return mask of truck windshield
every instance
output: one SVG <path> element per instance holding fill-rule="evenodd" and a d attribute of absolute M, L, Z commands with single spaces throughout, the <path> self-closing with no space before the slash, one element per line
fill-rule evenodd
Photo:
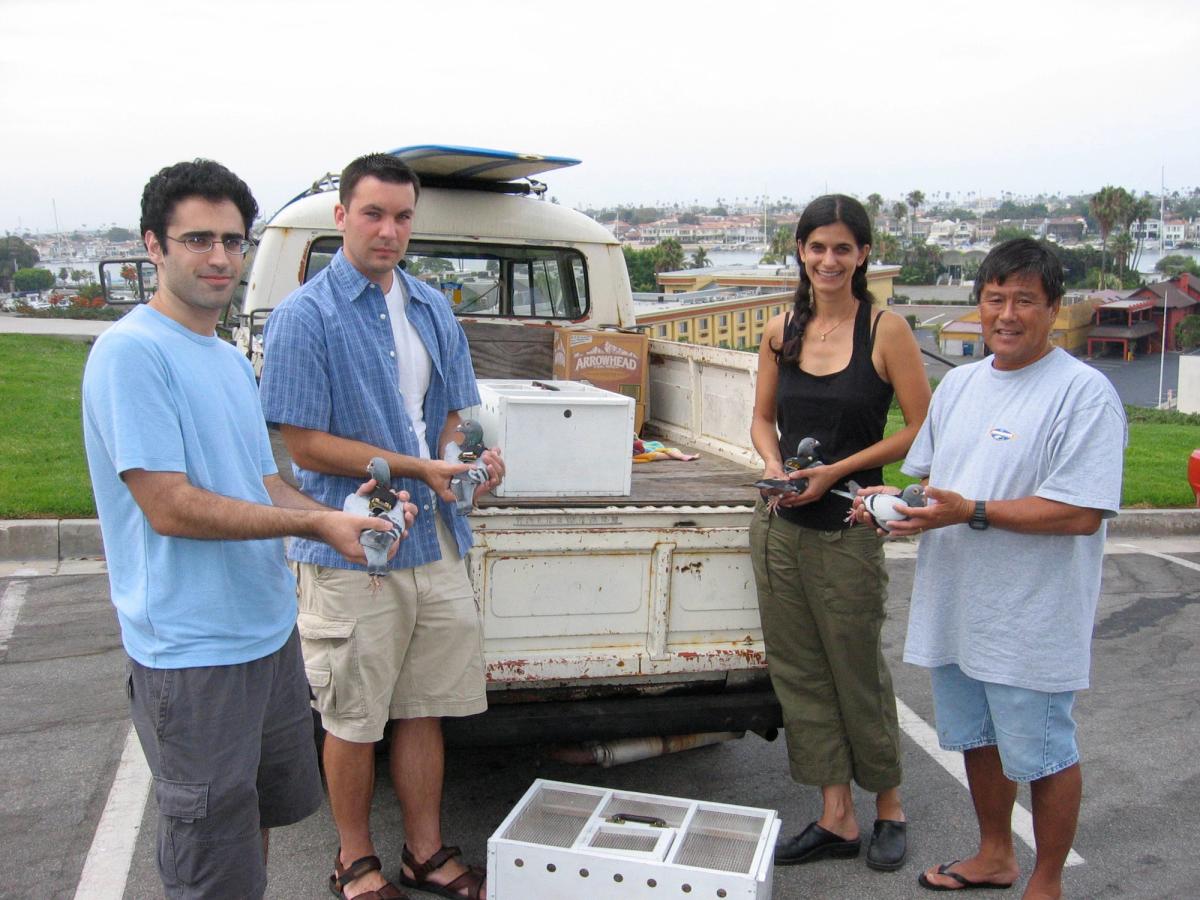
<path fill-rule="evenodd" d="M 569 248 L 468 244 L 412 240 L 404 264 L 409 273 L 439 290 L 451 305 L 456 315 L 479 317 L 528 318 L 573 320 L 584 317 L 589 309 L 587 271 L 583 254 Z M 341 245 L 341 237 L 323 237 L 312 242 L 306 262 L 303 280 L 308 281 L 327 265 Z"/>

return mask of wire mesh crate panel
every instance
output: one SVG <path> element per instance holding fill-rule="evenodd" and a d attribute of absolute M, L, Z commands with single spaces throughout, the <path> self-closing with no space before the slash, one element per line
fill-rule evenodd
<path fill-rule="evenodd" d="M 505 839 L 565 848 L 572 846 L 603 798 L 605 792 L 568 791 L 542 786 L 534 797 L 503 835 Z"/>
<path fill-rule="evenodd" d="M 676 864 L 734 872 L 749 873 L 754 865 L 756 851 L 768 822 L 764 817 L 701 808 L 696 811 L 687 827 L 680 846 L 673 860 Z"/>
<path fill-rule="evenodd" d="M 599 814 L 606 819 L 619 814 L 646 816 L 661 819 L 669 826 L 678 828 L 683 824 L 690 807 L 690 803 L 670 803 L 661 798 L 641 798 L 624 794 L 614 794 Z"/>

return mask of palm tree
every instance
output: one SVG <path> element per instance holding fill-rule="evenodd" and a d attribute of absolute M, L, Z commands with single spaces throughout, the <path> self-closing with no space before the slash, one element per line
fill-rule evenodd
<path fill-rule="evenodd" d="M 902 262 L 902 254 L 899 241 L 891 234 L 884 232 L 879 232 L 874 235 L 875 244 L 872 250 L 872 256 L 876 262 L 897 264 Z"/>
<path fill-rule="evenodd" d="M 795 233 L 791 227 L 784 225 L 777 228 L 771 237 L 767 251 L 761 259 L 759 263 L 781 265 L 786 263 L 788 255 L 796 252 L 796 244 Z"/>
<path fill-rule="evenodd" d="M 876 219 L 882 207 L 883 199 L 881 195 L 877 193 L 870 193 L 867 198 L 867 207 L 873 222 Z"/>
<path fill-rule="evenodd" d="M 702 246 L 698 246 L 692 256 L 690 264 L 692 268 L 702 268 L 711 266 L 711 261 L 708 257 L 705 250 Z"/>
<path fill-rule="evenodd" d="M 1119 271 L 1118 276 L 1123 284 L 1127 264 L 1135 249 L 1135 243 L 1128 231 L 1124 231 L 1114 237 L 1112 243 L 1114 262 Z"/>
<path fill-rule="evenodd" d="M 656 273 L 667 271 L 678 271 L 684 268 L 684 255 L 680 242 L 673 238 L 669 238 L 659 243 L 655 249 L 655 262 L 654 269 Z"/>
<path fill-rule="evenodd" d="M 912 236 L 913 232 L 913 221 L 916 217 L 920 206 L 924 203 L 925 195 L 919 190 L 913 190 L 906 196 L 906 200 L 911 210 L 911 216 L 909 222 L 909 235 Z"/>
<path fill-rule="evenodd" d="M 1127 234 L 1135 222 L 1139 225 L 1139 229 L 1136 244 L 1132 256 L 1130 267 L 1136 271 L 1139 265 L 1145 234 L 1145 222 L 1153 213 L 1149 195 L 1144 193 L 1142 197 L 1131 200 L 1126 211 L 1125 227 Z"/>
<path fill-rule="evenodd" d="M 1100 232 L 1102 243 L 1102 260 L 1098 288 L 1103 289 L 1105 279 L 1108 238 L 1114 225 L 1119 219 L 1122 202 L 1120 194 L 1125 193 L 1123 188 L 1117 188 L 1109 185 L 1101 188 L 1090 200 L 1089 208 Z"/>

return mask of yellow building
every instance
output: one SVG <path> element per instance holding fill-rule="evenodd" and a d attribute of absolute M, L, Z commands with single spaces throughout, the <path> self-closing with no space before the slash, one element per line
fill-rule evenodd
<path fill-rule="evenodd" d="M 794 291 L 799 279 L 794 268 L 733 266 L 659 273 L 657 279 L 664 293 L 661 303 L 637 303 L 635 312 L 638 325 L 644 327 L 651 338 L 738 349 L 752 349 L 758 346 L 768 320 L 792 307 Z M 879 306 L 887 305 L 893 294 L 893 283 L 900 266 L 870 266 L 867 283 Z M 669 303 L 670 295 L 689 293 L 713 288 L 767 291 L 734 299 L 687 303 Z"/>

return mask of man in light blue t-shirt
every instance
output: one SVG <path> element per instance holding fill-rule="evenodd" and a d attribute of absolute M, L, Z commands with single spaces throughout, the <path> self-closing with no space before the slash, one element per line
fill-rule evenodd
<path fill-rule="evenodd" d="M 158 864 L 167 897 L 262 897 L 266 884 L 266 832 L 271 827 L 294 823 L 318 808 L 321 797 L 304 670 L 296 628 L 295 582 L 285 562 L 281 537 L 292 535 L 323 541 L 354 562 L 365 562 L 358 535 L 381 520 L 346 514 L 314 502 L 281 480 L 274 463 L 251 368 L 238 351 L 215 336 L 215 326 L 239 281 L 257 206 L 245 183 L 217 162 L 198 160 L 164 168 L 149 181 L 143 194 L 141 232 L 158 274 L 156 294 L 98 338 L 82 379 L 85 445 L 104 540 L 111 590 L 129 660 L 126 678 L 131 714 L 154 778 L 159 811 Z"/>
<path fill-rule="evenodd" d="M 925 479 L 930 504 L 893 526 L 892 535 L 925 534 L 920 541 L 904 659 L 930 669 L 939 740 L 944 749 L 962 751 L 981 832 L 976 855 L 925 870 L 918 879 L 921 886 L 938 891 L 1010 886 L 1020 875 L 1011 838 L 1011 814 L 1018 782 L 1030 783 L 1037 857 L 1024 897 L 1061 897 L 1062 870 L 1075 833 L 1082 783 L 1072 710 L 1075 692 L 1088 686 L 1091 635 L 1100 588 L 1105 519 L 1115 516 L 1119 508 L 1126 425 L 1122 405 L 1107 378 L 1049 343 L 1063 293 L 1062 267 L 1052 252 L 1031 239 L 1016 239 L 994 247 L 981 265 L 975 288 L 989 358 L 952 370 L 934 393 L 929 413 L 903 465 L 903 472 Z"/>

